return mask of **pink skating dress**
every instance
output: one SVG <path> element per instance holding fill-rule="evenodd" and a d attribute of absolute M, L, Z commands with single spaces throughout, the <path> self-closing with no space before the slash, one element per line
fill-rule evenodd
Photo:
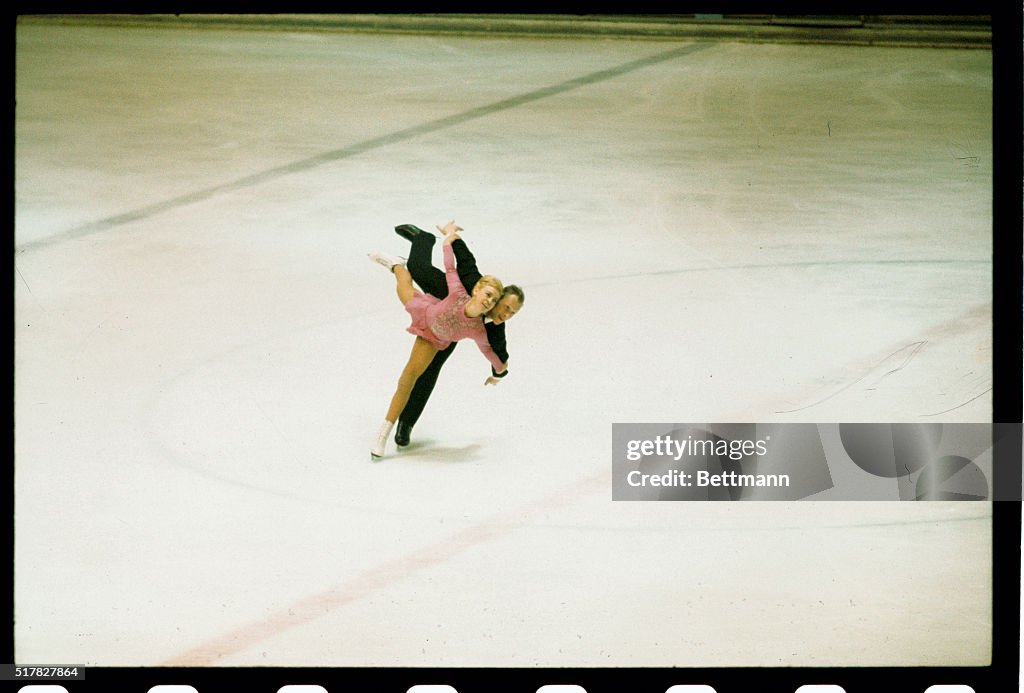
<path fill-rule="evenodd" d="M 426 340 L 439 350 L 445 349 L 453 342 L 466 338 L 473 340 L 498 373 L 504 371 L 504 365 L 489 344 L 482 316 L 471 318 L 464 315 L 464 307 L 470 299 L 455 269 L 454 252 L 449 244 L 444 244 L 443 251 L 446 278 L 449 294 L 443 301 L 432 295 L 418 292 L 404 305 L 413 320 L 407 331 Z"/>

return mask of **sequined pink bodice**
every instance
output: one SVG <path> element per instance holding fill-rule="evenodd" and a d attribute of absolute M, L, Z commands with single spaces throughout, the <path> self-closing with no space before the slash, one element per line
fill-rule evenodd
<path fill-rule="evenodd" d="M 404 306 L 412 318 L 412 323 L 406 331 L 425 339 L 439 350 L 445 349 L 453 342 L 467 338 L 472 339 L 497 372 L 504 371 L 504 365 L 489 344 L 482 316 L 470 317 L 465 316 L 465 307 L 470 298 L 459 278 L 455 267 L 454 252 L 449 243 L 443 249 L 448 296 L 442 300 L 430 295 L 417 292 Z"/>

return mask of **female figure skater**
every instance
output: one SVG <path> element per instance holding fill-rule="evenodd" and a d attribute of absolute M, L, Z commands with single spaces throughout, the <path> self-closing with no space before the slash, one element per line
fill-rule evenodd
<path fill-rule="evenodd" d="M 475 341 L 498 375 L 505 372 L 506 366 L 495 353 L 489 343 L 483 320 L 484 314 L 491 310 L 502 296 L 503 286 L 497 278 L 485 274 L 468 295 L 458 276 L 451 243 L 459 237 L 457 233 L 461 228 L 450 222 L 443 227 L 437 227 L 445 237 L 443 244 L 443 253 L 448 294 L 444 300 L 415 290 L 410 274 L 400 260 L 377 253 L 369 254 L 372 260 L 390 269 L 396 277 L 398 297 L 413 320 L 406 331 L 416 336 L 409 359 L 400 377 L 384 421 L 371 448 L 371 459 L 378 460 L 383 456 L 388 436 L 407 402 L 411 391 L 417 380 L 430 363 L 437 352 L 448 347 L 451 343 L 468 337 Z"/>

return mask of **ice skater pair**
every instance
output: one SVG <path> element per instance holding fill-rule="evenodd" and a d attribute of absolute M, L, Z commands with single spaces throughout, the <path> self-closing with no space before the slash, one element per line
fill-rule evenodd
<path fill-rule="evenodd" d="M 396 441 L 400 447 L 408 444 L 411 430 L 434 386 L 441 367 L 460 339 L 472 339 L 492 365 L 492 373 L 484 384 L 494 384 L 507 374 L 508 355 L 505 346 L 504 323 L 521 309 L 524 298 L 522 290 L 514 285 L 506 287 L 495 277 L 478 273 L 474 259 L 457 233 L 462 230 L 453 222 L 437 227 L 444 237 L 443 251 L 445 268 L 443 273 L 433 267 L 430 258 L 435 236 L 410 225 L 397 226 L 395 231 L 412 242 L 408 268 L 397 258 L 373 252 L 369 258 L 394 272 L 398 297 L 411 317 L 411 324 L 407 331 L 416 336 L 408 362 L 403 370 L 386 415 L 371 448 L 371 458 L 376 460 L 383 456 L 388 437 L 395 423 L 400 421 Z M 413 285 L 413 278 L 428 293 L 418 292 Z"/>

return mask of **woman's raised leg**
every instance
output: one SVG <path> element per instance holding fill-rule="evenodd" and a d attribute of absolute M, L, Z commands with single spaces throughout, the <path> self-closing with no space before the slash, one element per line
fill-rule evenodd
<path fill-rule="evenodd" d="M 374 262 L 383 266 L 391 271 L 394 275 L 396 279 L 396 286 L 399 299 L 404 306 L 416 291 L 413 285 L 412 277 L 400 258 L 388 255 L 378 252 L 368 254 L 368 257 Z"/>
<path fill-rule="evenodd" d="M 398 296 L 400 301 L 404 305 L 411 299 L 415 292 L 411 276 L 406 267 L 402 265 L 394 265 L 392 270 L 396 278 L 396 287 Z"/>

